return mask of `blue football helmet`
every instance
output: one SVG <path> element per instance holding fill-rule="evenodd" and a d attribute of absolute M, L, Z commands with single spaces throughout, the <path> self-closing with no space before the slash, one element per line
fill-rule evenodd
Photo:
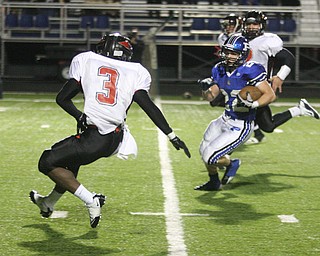
<path fill-rule="evenodd" d="M 244 37 L 240 35 L 233 35 L 227 39 L 222 46 L 220 56 L 224 61 L 227 66 L 239 66 L 243 64 L 248 59 L 250 52 L 250 48 L 248 40 Z M 231 63 L 227 53 L 230 51 L 239 54 L 238 58 L 234 61 L 232 62 Z"/>

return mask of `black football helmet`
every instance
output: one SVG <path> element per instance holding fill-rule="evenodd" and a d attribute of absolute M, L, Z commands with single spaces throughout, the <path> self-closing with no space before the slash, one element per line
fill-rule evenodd
<path fill-rule="evenodd" d="M 220 56 L 224 61 L 224 63 L 228 66 L 232 66 L 236 67 L 241 65 L 245 62 L 246 62 L 249 56 L 250 52 L 250 48 L 248 40 L 244 37 L 240 35 L 232 35 L 226 40 L 222 46 Z M 228 58 L 228 51 L 230 51 L 235 52 L 239 54 L 239 56 L 232 64 Z"/>
<path fill-rule="evenodd" d="M 249 40 L 251 40 L 263 34 L 266 27 L 266 22 L 267 18 L 261 11 L 257 11 L 253 10 L 248 12 L 247 13 L 243 19 L 243 24 L 242 35 L 246 37 Z M 246 27 L 250 24 L 258 24 L 260 25 L 259 29 L 255 30 L 250 30 Z"/>
<path fill-rule="evenodd" d="M 241 26 L 241 17 L 237 16 L 233 13 L 230 14 L 226 16 L 226 17 L 222 19 L 220 23 L 221 23 L 222 31 L 228 35 L 236 32 L 240 30 Z M 228 30 L 228 26 L 234 26 L 233 30 L 231 31 Z"/>
<path fill-rule="evenodd" d="M 104 35 L 100 41 L 96 46 L 96 53 L 115 59 L 121 60 L 124 61 L 130 61 L 133 53 L 133 48 L 131 44 L 130 39 L 118 33 L 111 33 L 113 34 Z"/>

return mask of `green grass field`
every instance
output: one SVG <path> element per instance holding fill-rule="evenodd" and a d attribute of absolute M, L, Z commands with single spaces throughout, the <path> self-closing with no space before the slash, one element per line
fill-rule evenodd
<path fill-rule="evenodd" d="M 108 195 L 107 204 L 102 208 L 102 219 L 98 228 L 91 230 L 87 211 L 82 202 L 71 194 L 65 194 L 54 210 L 68 214 L 65 218 L 41 218 L 37 207 L 28 200 L 29 190 L 35 189 L 42 194 L 47 194 L 54 184 L 37 170 L 37 163 L 42 151 L 57 141 L 75 132 L 75 121 L 58 107 L 54 101 L 55 94 L 6 94 L 0 102 L 1 130 L 0 149 L 1 156 L 0 165 L 0 212 L 1 240 L 0 255 L 26 256 L 31 255 L 45 256 L 106 255 L 129 256 L 192 255 L 196 256 L 213 255 L 252 256 L 261 255 L 320 255 L 320 205 L 319 196 L 320 180 L 319 167 L 320 121 L 309 117 L 297 117 L 280 127 L 281 132 L 266 135 L 266 141 L 258 145 L 245 145 L 231 156 L 241 158 L 242 164 L 235 179 L 220 192 L 193 191 L 193 187 L 207 181 L 207 174 L 201 161 L 198 149 L 204 130 L 210 121 L 221 114 L 222 108 L 212 108 L 207 104 L 193 104 L 189 101 L 181 101 L 179 105 L 169 101 L 162 101 L 161 106 L 165 115 L 178 136 L 186 142 L 192 155 L 191 160 L 168 144 L 169 162 L 174 176 L 173 184 L 178 201 L 170 206 L 170 185 L 166 184 L 160 164 L 163 151 L 159 152 L 158 131 L 143 111 L 134 104 L 129 112 L 128 120 L 129 127 L 137 142 L 139 150 L 138 159 L 125 161 L 115 157 L 102 159 L 81 169 L 78 179 L 90 190 Z M 294 215 L 299 222 L 293 223 L 283 223 L 277 215 Z M 274 114 L 289 108 L 272 106 Z M 309 101 L 319 104 L 320 98 Z"/>

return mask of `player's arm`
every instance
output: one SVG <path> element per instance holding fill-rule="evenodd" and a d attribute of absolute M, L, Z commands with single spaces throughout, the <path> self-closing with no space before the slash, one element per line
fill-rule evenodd
<path fill-rule="evenodd" d="M 282 50 L 278 52 L 275 56 L 275 61 L 280 68 L 280 69 L 276 75 L 271 78 L 272 85 L 272 89 L 276 92 L 278 89 L 281 94 L 282 90 L 282 86 L 283 82 L 290 73 L 293 68 L 294 68 L 295 62 L 295 58 L 292 53 L 285 48 L 282 49 Z"/>
<path fill-rule="evenodd" d="M 77 120 L 81 117 L 82 113 L 79 109 L 77 109 L 72 100 L 80 91 L 81 93 L 81 87 L 78 82 L 74 79 L 70 79 L 64 84 L 62 88 L 58 93 L 56 97 L 56 103 L 65 111 L 72 116 Z"/>
<path fill-rule="evenodd" d="M 217 85 L 211 77 L 209 78 L 207 78 L 200 80 L 197 81 L 202 91 L 202 94 L 203 98 L 209 101 L 211 101 L 216 97 L 219 95 L 220 91 L 219 87 Z"/>
<path fill-rule="evenodd" d="M 253 109 L 265 106 L 272 102 L 276 99 L 276 96 L 269 83 L 265 80 L 261 81 L 262 82 L 257 83 L 256 88 L 260 91 L 261 95 L 259 98 L 255 99 L 255 97 L 251 97 L 250 92 L 247 92 L 247 93 L 245 98 L 241 93 L 237 94 L 236 107 L 245 107 Z"/>
<path fill-rule="evenodd" d="M 268 82 L 266 80 L 261 82 L 257 85 L 257 87 L 260 91 L 262 94 L 262 95 L 257 101 L 259 107 L 265 106 L 272 102 L 276 99 L 276 97 L 275 93 Z"/>
<path fill-rule="evenodd" d="M 213 100 L 219 95 L 220 91 L 219 87 L 215 84 L 212 86 L 207 90 L 206 91 L 202 91 L 202 94 L 203 98 L 207 100 L 207 101 L 211 101 Z"/>
<path fill-rule="evenodd" d="M 183 149 L 186 155 L 190 158 L 191 156 L 189 151 L 187 147 L 184 142 L 179 139 L 175 134 L 171 127 L 169 125 L 163 114 L 160 109 L 156 106 L 149 96 L 146 90 L 139 90 L 134 93 L 133 99 L 143 110 L 160 130 L 165 134 L 167 135 L 170 141 L 177 150 L 181 148 Z"/>
<path fill-rule="evenodd" d="M 169 125 L 164 116 L 160 110 L 154 103 L 149 96 L 146 90 L 138 90 L 134 95 L 133 99 L 144 111 L 155 124 L 163 133 L 167 135 L 171 133 L 173 131 L 172 129 Z"/>

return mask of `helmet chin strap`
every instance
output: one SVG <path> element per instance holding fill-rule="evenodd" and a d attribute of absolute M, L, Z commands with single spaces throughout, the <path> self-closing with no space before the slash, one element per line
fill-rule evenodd
<path fill-rule="evenodd" d="M 230 73 L 231 73 L 239 66 L 233 65 L 229 66 L 228 64 L 226 67 L 226 71 Z"/>
<path fill-rule="evenodd" d="M 239 66 L 235 63 L 237 62 L 231 63 L 229 63 L 226 59 L 224 62 L 225 70 L 226 72 L 231 73 Z"/>

